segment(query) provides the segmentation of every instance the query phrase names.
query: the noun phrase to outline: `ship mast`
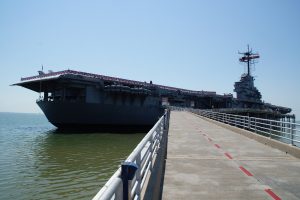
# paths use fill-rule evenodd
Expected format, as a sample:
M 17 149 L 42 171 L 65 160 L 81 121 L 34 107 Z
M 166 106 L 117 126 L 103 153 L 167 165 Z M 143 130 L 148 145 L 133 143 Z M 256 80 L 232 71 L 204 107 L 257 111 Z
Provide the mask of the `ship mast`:
M 251 48 L 251 50 L 250 51 L 249 46 L 248 44 L 247 47 L 247 51 L 245 52 L 240 52 L 238 53 L 244 55 L 238 60 L 241 62 L 247 63 L 247 76 L 251 76 L 251 65 L 255 64 L 255 59 L 261 58 L 260 57 L 258 53 L 253 53 Z

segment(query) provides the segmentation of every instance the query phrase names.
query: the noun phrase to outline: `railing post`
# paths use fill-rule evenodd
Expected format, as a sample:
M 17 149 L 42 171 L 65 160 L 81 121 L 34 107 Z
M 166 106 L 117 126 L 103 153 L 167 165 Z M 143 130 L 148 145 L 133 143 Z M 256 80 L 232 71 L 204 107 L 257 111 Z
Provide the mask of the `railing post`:
M 166 113 L 164 114 L 163 125 L 165 131 L 166 127 L 167 113 L 168 111 L 166 111 Z
M 293 118 L 292 126 L 291 135 L 291 145 L 295 146 L 294 145 L 294 136 L 296 129 L 295 118 Z
M 273 122 L 269 121 L 269 138 L 273 138 L 271 137 L 272 135 L 271 136 L 272 133 L 272 123 Z
M 255 125 L 254 123 L 255 133 L 257 133 L 257 129 L 256 118 L 254 118 L 254 121 Z
M 237 128 L 237 116 L 234 116 L 234 123 Z
M 123 200 L 127 200 L 131 199 L 131 191 L 129 189 L 131 181 L 133 178 L 138 167 L 135 163 L 131 162 L 123 162 L 121 165 L 121 176 L 123 183 Z
M 160 140 L 159 139 L 159 134 L 156 132 L 158 131 L 154 131 L 158 134 L 153 135 L 151 138 L 149 150 L 150 157 L 152 158 L 153 154 L 157 153 L 153 150 L 155 149 L 154 144 L 156 139 Z M 150 167 L 149 169 L 150 171 L 154 170 L 152 168 L 152 162 L 153 162 L 151 158 L 149 162 Z M 164 125 L 162 122 L 159 127 L 159 129 L 162 129 Z
M 249 115 L 248 116 L 248 130 L 251 130 L 251 123 Z
M 166 123 L 166 124 L 163 135 L 162 141 L 163 147 L 165 151 L 165 159 L 167 159 L 167 152 L 168 136 L 169 125 L 170 115 L 170 111 L 168 111 L 165 123 Z
M 138 197 L 138 200 L 140 199 L 141 188 L 141 184 L 142 180 L 141 173 L 142 167 L 139 167 L 136 171 L 136 178 L 137 184 L 137 188 L 136 192 Z M 141 166 L 141 153 L 140 151 L 136 159 L 136 164 L 137 166 Z
M 287 129 L 289 134 L 290 134 L 290 138 L 292 134 L 290 133 L 292 132 L 291 129 L 292 127 L 291 126 L 290 117 L 289 116 L 287 122 L 288 120 L 288 125 Z

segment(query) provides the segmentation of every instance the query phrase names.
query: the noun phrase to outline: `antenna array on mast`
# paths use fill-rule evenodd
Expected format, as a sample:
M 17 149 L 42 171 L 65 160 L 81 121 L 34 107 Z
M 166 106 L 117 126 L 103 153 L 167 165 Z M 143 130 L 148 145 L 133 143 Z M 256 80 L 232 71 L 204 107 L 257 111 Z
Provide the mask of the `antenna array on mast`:
M 241 62 L 247 63 L 247 75 L 251 76 L 251 72 L 250 69 L 251 65 L 255 64 L 255 59 L 261 58 L 260 57 L 258 53 L 253 53 L 251 48 L 251 50 L 250 51 L 249 46 L 248 44 L 248 50 L 245 52 L 240 52 L 238 53 L 244 55 L 238 60 Z

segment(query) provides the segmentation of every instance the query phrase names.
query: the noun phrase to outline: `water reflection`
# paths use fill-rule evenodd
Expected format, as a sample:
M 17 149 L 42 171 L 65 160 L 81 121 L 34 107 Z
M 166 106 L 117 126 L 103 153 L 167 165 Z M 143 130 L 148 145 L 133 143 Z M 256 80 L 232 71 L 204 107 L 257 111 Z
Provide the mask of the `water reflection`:
M 126 158 L 142 138 L 145 134 L 107 134 L 101 133 L 71 134 L 73 133 L 63 134 L 55 130 L 46 133 L 36 138 L 33 157 L 35 161 L 34 166 L 37 175 L 35 179 L 38 183 L 40 194 L 38 198 L 43 198 L 50 199 L 54 198 L 73 199 L 88 199 L 92 198 L 114 172 L 118 167 L 122 160 Z
M 82 133 L 84 134 L 72 133 L 65 134 L 59 131 L 46 121 L 43 116 L 35 115 L 3 114 L 0 120 L 0 199 L 87 199 L 91 199 L 105 183 L 118 167 L 122 160 L 126 158 L 143 137 L 145 133 L 128 134 Z

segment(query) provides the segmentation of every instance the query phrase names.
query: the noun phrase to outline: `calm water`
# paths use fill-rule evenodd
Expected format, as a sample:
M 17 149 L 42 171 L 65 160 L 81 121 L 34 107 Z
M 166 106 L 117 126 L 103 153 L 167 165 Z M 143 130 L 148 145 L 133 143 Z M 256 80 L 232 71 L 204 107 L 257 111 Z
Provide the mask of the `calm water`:
M 142 138 L 145 134 L 101 134 L 97 133 L 77 134 L 64 134 L 55 132 L 55 127 L 52 126 L 43 115 L 37 114 L 0 113 L 0 199 L 91 199 L 105 183 L 118 167 L 122 160 L 126 158 Z

